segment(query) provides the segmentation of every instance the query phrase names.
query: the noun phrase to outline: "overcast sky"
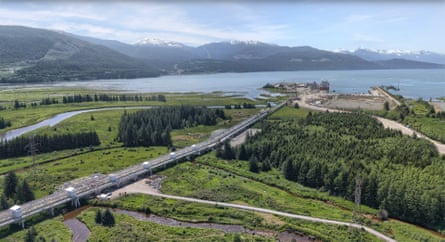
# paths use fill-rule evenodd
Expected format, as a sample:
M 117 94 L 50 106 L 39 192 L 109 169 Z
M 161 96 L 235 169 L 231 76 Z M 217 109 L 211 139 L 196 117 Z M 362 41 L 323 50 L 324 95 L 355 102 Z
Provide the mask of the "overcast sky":
M 255 40 L 282 45 L 295 46 L 307 45 L 327 50 L 364 48 L 381 49 L 430 50 L 445 53 L 445 1 L 415 1 L 408 3 L 401 1 L 393 1 L 388 3 L 384 1 L 355 3 L 351 1 L 330 3 L 326 1 L 311 1 L 295 3 L 289 2 L 267 2 L 257 3 L 250 1 L 241 3 L 231 2 L 214 3 L 206 1 L 164 3 L 135 1 L 128 3 L 117 1 L 96 1 L 91 3 L 84 1 L 77 3 L 69 1 L 48 1 L 20 2 L 0 0 L 0 25 L 20 25 L 66 31 L 76 34 L 108 39 L 113 39 L 128 43 L 134 43 L 146 37 L 177 41 L 194 46 L 209 42 L 233 40 Z

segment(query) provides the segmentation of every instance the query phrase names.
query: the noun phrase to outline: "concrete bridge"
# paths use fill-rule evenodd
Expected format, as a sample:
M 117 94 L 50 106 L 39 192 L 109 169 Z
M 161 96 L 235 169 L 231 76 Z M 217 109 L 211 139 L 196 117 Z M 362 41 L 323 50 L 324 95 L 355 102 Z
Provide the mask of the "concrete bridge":
M 67 182 L 57 191 L 45 197 L 22 204 L 18 206 L 16 205 L 7 210 L 0 211 L 0 227 L 14 223 L 19 223 L 24 228 L 24 219 L 35 214 L 48 211 L 52 215 L 54 215 L 54 208 L 70 201 L 75 208 L 81 205 L 78 199 L 95 195 L 104 190 L 119 186 L 133 180 L 139 179 L 142 175 L 149 174 L 154 170 L 158 168 L 164 168 L 168 165 L 177 163 L 181 160 L 189 158 L 205 153 L 242 132 L 252 125 L 276 110 L 284 106 L 286 102 L 276 105 L 273 109 L 266 109 L 217 135 L 195 145 L 181 149 L 171 153 L 127 168 L 108 175 L 96 174 Z

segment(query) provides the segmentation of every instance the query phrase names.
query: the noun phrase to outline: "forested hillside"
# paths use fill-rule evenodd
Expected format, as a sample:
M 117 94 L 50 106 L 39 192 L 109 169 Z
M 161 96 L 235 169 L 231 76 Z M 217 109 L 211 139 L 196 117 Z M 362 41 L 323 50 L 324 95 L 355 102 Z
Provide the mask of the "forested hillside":
M 247 143 L 238 149 L 238 158 L 257 163 L 252 166 L 262 168 L 270 166 L 281 169 L 287 179 L 300 183 L 306 186 L 317 188 L 350 200 L 354 199 L 354 191 L 357 177 L 362 179 L 362 203 L 375 208 L 382 208 L 388 210 L 390 216 L 428 227 L 441 230 L 445 229 L 445 161 L 443 157 L 439 157 L 435 147 L 426 140 L 403 136 L 398 132 L 384 129 L 382 125 L 374 119 L 366 115 L 355 113 L 351 114 L 341 113 L 310 113 L 306 118 L 289 121 L 271 120 L 261 123 L 262 132 L 248 139 Z
M 0 26 L 0 68 L 8 70 L 8 75 L 2 76 L 1 82 L 37 82 L 50 81 L 73 80 L 101 79 L 112 78 L 129 78 L 158 76 L 159 72 L 148 66 L 141 61 L 112 50 L 106 47 L 89 43 L 61 33 L 47 30 L 15 26 Z

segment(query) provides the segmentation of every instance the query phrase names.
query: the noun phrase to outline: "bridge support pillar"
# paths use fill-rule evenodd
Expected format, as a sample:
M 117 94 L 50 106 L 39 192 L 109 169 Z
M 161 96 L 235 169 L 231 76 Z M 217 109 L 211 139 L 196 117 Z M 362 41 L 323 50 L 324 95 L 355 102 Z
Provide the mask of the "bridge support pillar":
M 76 198 L 72 200 L 72 205 L 76 208 L 80 207 L 80 202 L 79 198 Z
M 50 215 L 53 216 L 54 216 L 54 208 L 50 208 L 49 211 Z
M 20 219 L 18 222 L 18 224 L 23 228 L 21 229 L 25 229 L 24 220 L 25 219 Z

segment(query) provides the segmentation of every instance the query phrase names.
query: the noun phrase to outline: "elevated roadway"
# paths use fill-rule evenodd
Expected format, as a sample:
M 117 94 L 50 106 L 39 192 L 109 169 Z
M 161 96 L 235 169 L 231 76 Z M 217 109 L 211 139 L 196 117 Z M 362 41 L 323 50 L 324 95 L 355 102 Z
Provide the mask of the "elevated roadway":
M 79 202 L 79 198 L 88 197 L 110 188 L 126 183 L 131 180 L 137 180 L 144 174 L 150 173 L 155 169 L 165 167 L 170 164 L 179 162 L 179 160 L 186 159 L 207 152 L 231 138 L 242 132 L 252 125 L 286 104 L 287 103 L 283 102 L 272 109 L 265 109 L 247 119 L 217 135 L 195 145 L 178 150 L 174 153 L 164 155 L 140 164 L 135 165 L 108 175 L 97 174 L 67 182 L 55 192 L 45 197 L 25 203 L 20 205 L 20 211 L 15 213 L 11 209 L 0 211 L 0 227 L 14 223 L 19 223 L 23 224 L 24 219 L 35 214 L 47 211 L 53 213 L 53 208 L 71 201 L 75 207 Z M 70 193 L 64 189 L 73 188 L 74 192 Z

